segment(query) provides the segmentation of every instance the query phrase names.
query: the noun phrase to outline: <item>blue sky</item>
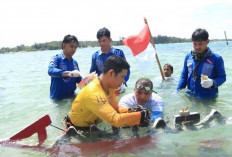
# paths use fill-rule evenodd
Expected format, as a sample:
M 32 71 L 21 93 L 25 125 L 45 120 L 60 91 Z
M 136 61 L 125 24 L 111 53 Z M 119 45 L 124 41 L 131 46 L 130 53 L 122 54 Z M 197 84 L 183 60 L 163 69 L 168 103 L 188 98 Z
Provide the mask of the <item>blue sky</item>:
M 64 0 L 8 0 L 0 2 L 0 17 L 1 21 L 0 28 L 0 47 L 12 47 L 23 44 L 29 46 L 35 43 L 39 43 L 62 40 L 66 34 L 74 34 L 80 41 L 89 40 L 96 40 L 96 33 L 100 28 L 105 27 L 109 28 L 111 32 L 113 40 L 119 40 L 119 38 L 137 34 L 141 31 L 144 25 L 143 17 L 147 17 L 151 32 L 153 36 L 162 35 L 172 36 L 184 38 L 190 38 L 192 33 L 195 29 L 200 27 L 208 30 L 211 39 L 224 39 L 224 31 L 227 31 L 227 37 L 231 39 L 232 37 L 232 0 Z

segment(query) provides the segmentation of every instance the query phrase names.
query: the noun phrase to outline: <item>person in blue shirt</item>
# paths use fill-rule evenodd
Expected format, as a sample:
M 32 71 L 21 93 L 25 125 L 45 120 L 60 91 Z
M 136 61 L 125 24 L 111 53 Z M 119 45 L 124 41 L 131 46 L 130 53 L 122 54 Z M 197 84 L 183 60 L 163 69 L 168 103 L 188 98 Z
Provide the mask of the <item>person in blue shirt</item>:
M 63 40 L 62 45 L 63 52 L 62 53 L 52 57 L 48 69 L 48 73 L 51 77 L 50 94 L 50 98 L 53 99 L 60 99 L 67 98 L 71 97 L 75 95 L 74 91 L 76 90 L 76 83 L 79 83 L 82 79 L 81 75 L 80 74 L 78 65 L 77 61 L 72 58 L 72 57 L 75 53 L 78 45 L 78 41 L 76 37 L 72 35 L 66 35 Z
M 199 28 L 194 31 L 192 35 L 193 46 L 194 50 L 187 54 L 184 61 L 184 66 L 182 71 L 177 89 L 177 91 L 183 89 L 187 86 L 188 90 L 185 92 L 192 96 L 199 98 L 213 98 L 217 97 L 218 93 L 218 87 L 223 84 L 226 80 L 226 75 L 225 71 L 223 58 L 219 55 L 215 53 L 214 54 L 208 46 L 207 48 L 207 46 L 209 42 L 208 35 L 209 37 L 208 32 L 204 29 Z
M 153 89 L 153 84 L 151 80 L 147 78 L 141 78 L 136 81 L 134 91 L 133 93 L 129 93 L 129 94 L 122 97 L 119 102 L 119 106 L 127 107 L 132 109 L 137 107 L 140 106 L 143 108 L 144 108 L 151 112 L 151 121 L 152 123 L 156 121 L 157 120 L 161 120 L 158 118 L 162 118 L 162 116 L 164 108 L 164 103 L 161 97 L 154 92 Z M 162 119 L 163 123 L 165 122 Z
M 103 69 L 103 65 L 107 58 L 113 55 L 117 55 L 121 57 L 126 60 L 125 56 L 123 51 L 119 49 L 117 49 L 111 46 L 111 40 L 112 42 L 111 35 L 110 31 L 106 28 L 105 27 L 101 29 L 97 32 L 97 37 L 100 47 L 102 48 L 96 52 L 92 55 L 92 61 L 90 71 L 90 73 L 95 72 L 96 72 L 99 77 Z M 130 72 L 130 70 L 128 70 L 127 75 L 125 78 L 125 83 L 129 80 Z M 122 87 L 121 85 L 122 89 L 121 91 L 123 92 L 123 85 Z

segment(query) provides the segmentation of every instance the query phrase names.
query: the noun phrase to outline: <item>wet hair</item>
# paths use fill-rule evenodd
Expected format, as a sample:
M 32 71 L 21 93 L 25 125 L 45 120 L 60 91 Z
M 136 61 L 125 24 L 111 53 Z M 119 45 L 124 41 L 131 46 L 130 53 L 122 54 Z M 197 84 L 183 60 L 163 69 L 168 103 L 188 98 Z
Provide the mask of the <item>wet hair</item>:
M 135 89 L 138 84 L 141 85 L 146 86 L 150 86 L 152 90 L 153 88 L 153 84 L 151 80 L 147 78 L 141 78 L 137 80 L 135 85 Z
M 124 69 L 129 70 L 130 66 L 128 62 L 124 59 L 119 56 L 116 55 L 108 57 L 104 64 L 103 69 L 103 74 L 106 74 L 109 70 L 113 69 L 116 75 L 122 71 Z
M 97 37 L 98 41 L 101 37 L 105 36 L 109 38 L 110 38 L 111 34 L 109 30 L 106 28 L 104 27 L 98 31 L 97 33 Z
M 199 28 L 195 30 L 192 35 L 192 41 L 204 41 L 208 40 L 209 35 L 207 31 L 204 29 Z
M 164 68 L 166 66 L 170 67 L 170 68 L 173 73 L 173 66 L 171 64 L 167 63 L 162 67 Z
M 63 48 L 63 44 L 68 44 L 74 42 L 76 42 L 78 47 L 79 44 L 78 39 L 73 35 L 68 34 L 68 35 L 65 36 L 62 42 L 62 50 Z

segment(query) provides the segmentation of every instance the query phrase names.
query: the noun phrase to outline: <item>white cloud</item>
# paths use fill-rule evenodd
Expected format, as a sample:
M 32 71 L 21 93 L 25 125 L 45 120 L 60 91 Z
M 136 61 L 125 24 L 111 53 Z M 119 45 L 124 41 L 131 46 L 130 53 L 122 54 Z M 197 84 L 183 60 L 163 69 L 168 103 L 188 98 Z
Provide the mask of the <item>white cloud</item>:
M 67 1 L 59 0 L 9 0 L 4 2 L 0 2 L 0 17 L 1 21 L 0 30 L 0 48 L 3 47 L 14 46 L 22 44 L 31 45 L 37 42 L 45 42 L 62 40 L 63 36 L 67 34 L 73 34 L 77 36 L 79 40 L 96 40 L 96 33 L 100 28 L 105 27 L 110 28 L 113 40 L 118 40 L 121 35 L 125 37 L 139 33 L 144 26 L 143 17 L 147 18 L 153 36 L 159 35 L 176 36 L 176 37 L 189 38 L 194 30 L 199 27 L 203 27 L 208 30 L 211 38 L 224 38 L 224 30 L 231 29 L 232 11 L 228 8 L 232 8 L 232 4 L 231 0 L 193 0 L 189 1 L 183 0 L 113 0 L 65 0 Z

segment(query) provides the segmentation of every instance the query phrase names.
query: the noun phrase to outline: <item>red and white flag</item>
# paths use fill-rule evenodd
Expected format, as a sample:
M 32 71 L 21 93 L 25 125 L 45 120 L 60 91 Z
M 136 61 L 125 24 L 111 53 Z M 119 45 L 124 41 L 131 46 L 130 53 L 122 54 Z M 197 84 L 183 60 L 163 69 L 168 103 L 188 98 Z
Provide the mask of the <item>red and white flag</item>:
M 123 45 L 127 46 L 130 48 L 138 63 L 140 68 L 141 68 L 142 72 L 146 73 L 148 69 L 150 69 L 153 65 L 155 60 L 155 56 L 156 52 L 152 45 L 150 43 L 150 33 L 149 29 L 148 24 L 146 24 L 143 30 L 137 35 L 128 37 L 123 40 Z

